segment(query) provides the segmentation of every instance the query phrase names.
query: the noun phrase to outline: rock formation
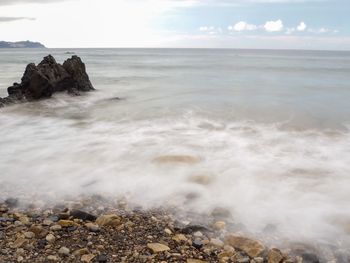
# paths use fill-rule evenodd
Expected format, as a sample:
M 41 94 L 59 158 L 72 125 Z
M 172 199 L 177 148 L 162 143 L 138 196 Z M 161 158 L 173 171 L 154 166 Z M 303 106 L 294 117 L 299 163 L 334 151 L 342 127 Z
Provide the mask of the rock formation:
M 72 56 L 72 58 L 66 60 L 62 65 L 56 62 L 53 56 L 47 55 L 37 66 L 31 62 L 26 68 L 20 84 L 16 83 L 12 86 L 8 88 L 8 97 L 4 98 L 0 98 L 0 106 L 22 101 L 29 101 L 49 98 L 56 92 L 61 92 L 65 91 L 78 96 L 80 91 L 85 92 L 94 90 L 92 85 L 86 72 L 85 64 L 82 61 L 78 56 Z

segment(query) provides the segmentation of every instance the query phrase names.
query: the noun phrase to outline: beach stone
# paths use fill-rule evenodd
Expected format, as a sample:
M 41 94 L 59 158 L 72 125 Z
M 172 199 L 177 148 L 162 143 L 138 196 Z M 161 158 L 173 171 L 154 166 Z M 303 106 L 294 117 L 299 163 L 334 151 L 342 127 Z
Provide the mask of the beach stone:
M 218 221 L 214 223 L 213 226 L 214 229 L 220 231 L 225 229 L 226 227 L 226 223 L 223 221 Z
M 165 227 L 164 231 L 166 234 L 171 235 L 172 235 L 172 231 L 170 229 L 166 228 Z
M 58 252 L 60 255 L 68 256 L 70 254 L 70 250 L 66 247 L 61 247 Z
M 192 246 L 196 248 L 197 249 L 201 249 L 203 246 L 203 242 L 199 239 L 198 238 L 196 239 L 192 242 Z
M 50 243 L 53 243 L 56 239 L 54 235 L 52 234 L 48 234 L 45 239 Z
M 53 231 L 58 231 L 62 230 L 62 226 L 60 225 L 54 225 L 50 227 L 50 230 Z
M 101 254 L 97 256 L 95 260 L 96 262 L 105 263 L 109 260 L 108 259 L 106 255 L 102 254 Z
M 46 236 L 48 233 L 48 231 L 41 226 L 37 225 L 32 225 L 29 229 L 29 231 L 34 233 L 36 238 L 42 238 L 46 237 Z
M 34 233 L 30 231 L 26 232 L 23 233 L 23 234 L 27 239 L 31 239 L 35 238 L 35 233 Z
M 230 210 L 227 209 L 222 207 L 216 207 L 216 209 L 215 207 L 211 213 L 212 216 L 217 219 L 226 219 L 231 217 L 232 216 Z
M 94 221 L 96 220 L 96 216 L 93 215 L 83 211 L 79 210 L 74 210 L 70 212 L 70 216 L 72 216 L 74 218 L 80 219 L 84 221 Z
M 208 261 L 205 261 L 197 259 L 187 259 L 187 263 L 208 263 Z
M 210 239 L 209 245 L 220 248 L 224 247 L 224 242 L 219 239 L 211 238 L 213 239 Z
M 27 245 L 27 241 L 26 239 L 22 237 L 18 237 L 14 242 L 12 246 L 14 248 L 20 248 L 24 246 L 26 243 Z
M 59 258 L 58 257 L 53 255 L 49 255 L 48 257 L 47 255 L 47 260 L 52 261 L 59 261 Z
M 268 263 L 280 263 L 284 258 L 283 254 L 282 253 L 279 249 L 275 248 L 273 248 L 268 251 Z
M 183 234 L 177 234 L 173 237 L 171 238 L 178 243 L 185 242 L 189 241 L 188 240 L 187 237 Z
M 5 203 L 8 207 L 13 208 L 17 207 L 19 204 L 19 200 L 16 198 L 7 198 L 5 201 Z
M 78 256 L 87 255 L 85 254 L 90 254 L 90 251 L 86 248 L 81 248 L 83 249 L 79 249 L 73 252 L 73 255 Z
M 207 175 L 193 175 L 189 177 L 188 181 L 194 183 L 205 186 L 209 185 L 212 181 L 212 177 Z
M 119 226 L 121 224 L 121 220 L 119 216 L 115 215 L 103 215 L 101 216 L 100 216 L 96 219 L 96 223 L 100 226 L 113 226 L 111 227 Z
M 42 225 L 47 226 L 49 226 L 53 224 L 53 221 L 46 219 L 45 219 L 42 224 Z
M 161 156 L 157 157 L 154 159 L 153 160 L 154 163 L 163 164 L 171 164 L 175 163 L 182 164 L 196 164 L 200 162 L 202 160 L 198 157 L 186 155 L 164 155 L 166 156 Z
M 225 243 L 232 246 L 232 247 L 237 248 L 243 251 L 248 254 L 251 258 L 257 257 L 262 254 L 265 250 L 265 249 L 264 245 L 260 242 L 255 240 L 244 237 L 232 235 L 230 235 L 225 238 Z
M 60 220 L 56 223 L 62 227 L 73 227 L 78 226 L 80 225 L 75 222 L 70 220 Z
M 81 259 L 82 262 L 86 262 L 88 263 L 92 261 L 95 257 L 95 255 L 93 254 L 86 254 L 82 256 Z
M 84 225 L 88 228 L 88 230 L 92 232 L 96 232 L 100 231 L 100 227 L 96 224 L 91 223 L 88 223 Z
M 170 250 L 171 249 L 167 246 L 163 244 L 157 243 L 148 243 L 147 246 L 153 253 L 158 253 Z

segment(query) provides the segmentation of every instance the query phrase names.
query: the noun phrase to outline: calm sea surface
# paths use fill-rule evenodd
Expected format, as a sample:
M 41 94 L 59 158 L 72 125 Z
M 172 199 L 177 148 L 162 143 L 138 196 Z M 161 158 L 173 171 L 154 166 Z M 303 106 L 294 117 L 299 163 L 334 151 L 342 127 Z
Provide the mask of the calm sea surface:
M 6 88 L 15 81 L 19 82 L 26 65 L 31 62 L 39 63 L 49 52 L 61 63 L 69 56 L 66 52 L 73 52 L 83 58 L 92 81 L 97 91 L 80 97 L 57 94 L 52 99 L 0 109 L 0 199 L 15 195 L 24 199 L 39 200 L 58 199 L 67 195 L 76 196 L 82 193 L 98 193 L 121 196 L 126 195 L 131 200 L 145 206 L 170 204 L 200 212 L 208 212 L 218 206 L 230 209 L 236 222 L 241 222 L 255 234 L 272 224 L 276 226 L 277 236 L 348 247 L 350 239 L 350 52 L 292 51 L 159 49 L 87 49 L 7 50 L 0 50 L 0 97 L 6 95 Z M 151 161 L 163 155 L 182 155 L 198 157 L 201 161 L 194 165 L 167 164 L 162 166 Z M 187 200 L 189 193 L 197 198 Z M 203 179 L 201 184 L 196 183 L 198 178 Z

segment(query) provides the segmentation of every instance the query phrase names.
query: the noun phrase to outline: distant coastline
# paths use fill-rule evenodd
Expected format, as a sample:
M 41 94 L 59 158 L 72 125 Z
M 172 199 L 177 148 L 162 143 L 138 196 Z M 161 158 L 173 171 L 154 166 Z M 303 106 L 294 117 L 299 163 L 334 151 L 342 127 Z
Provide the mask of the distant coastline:
M 25 41 L 13 42 L 0 41 L 0 48 L 46 48 L 44 45 L 38 42 Z

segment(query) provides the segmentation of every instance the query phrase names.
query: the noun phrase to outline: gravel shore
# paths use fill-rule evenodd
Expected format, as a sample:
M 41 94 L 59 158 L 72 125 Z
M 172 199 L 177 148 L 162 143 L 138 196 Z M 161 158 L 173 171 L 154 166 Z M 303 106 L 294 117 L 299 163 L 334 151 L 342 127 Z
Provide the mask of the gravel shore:
M 125 202 L 119 201 L 113 204 L 108 204 L 105 200 L 96 198 L 79 202 L 70 202 L 44 209 L 33 206 L 22 208 L 16 199 L 8 199 L 0 205 L 0 262 L 165 262 L 180 262 L 193 263 L 212 262 L 267 263 L 320 262 L 316 255 L 302 251 L 298 254 L 282 251 L 274 247 L 269 247 L 259 241 L 234 233 L 228 232 L 225 211 L 218 209 L 208 224 L 201 225 L 176 219 L 172 213 L 165 209 L 148 210 L 137 208 L 129 209 Z

